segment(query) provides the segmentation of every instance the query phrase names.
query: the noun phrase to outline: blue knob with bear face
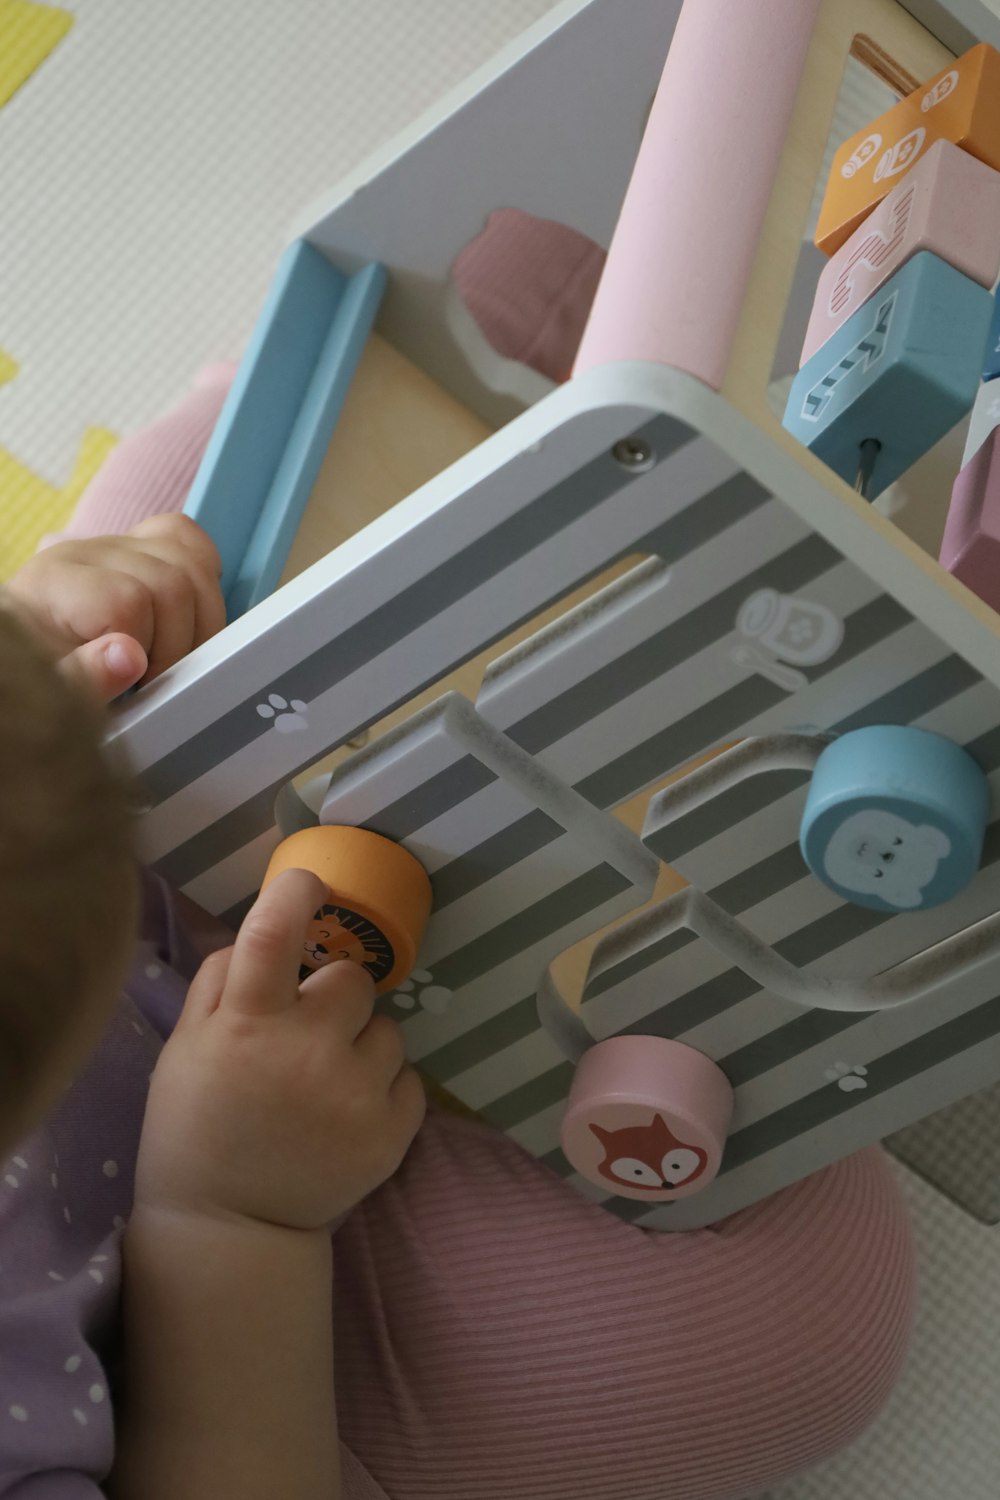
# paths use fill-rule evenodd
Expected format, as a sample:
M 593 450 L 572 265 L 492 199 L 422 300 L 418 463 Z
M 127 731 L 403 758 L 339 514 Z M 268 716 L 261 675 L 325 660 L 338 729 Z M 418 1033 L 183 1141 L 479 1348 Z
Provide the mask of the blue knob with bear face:
M 801 826 L 800 849 L 813 874 L 849 903 L 885 912 L 904 912 L 930 908 L 953 898 L 970 883 L 979 867 L 990 806 L 990 790 L 985 774 L 965 750 L 941 736 L 907 726 L 870 726 L 842 735 L 822 751 L 812 776 Z

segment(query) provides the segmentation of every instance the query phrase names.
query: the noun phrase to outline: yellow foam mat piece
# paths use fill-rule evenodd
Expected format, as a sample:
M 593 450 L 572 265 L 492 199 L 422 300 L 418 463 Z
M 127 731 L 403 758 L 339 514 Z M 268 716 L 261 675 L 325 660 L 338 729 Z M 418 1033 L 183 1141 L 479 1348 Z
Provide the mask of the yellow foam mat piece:
M 117 442 L 116 435 L 103 427 L 85 429 L 68 482 L 63 486 L 54 485 L 22 463 L 15 455 L 0 446 L 0 579 L 8 577 L 31 556 L 42 536 L 63 526 L 72 512 L 78 499 Z M 4 367 L 0 361 L 0 379 Z
M 62 9 L 36 3 L 32 0 L 0 0 L 0 108 L 4 105 L 49 55 L 73 25 L 74 17 Z

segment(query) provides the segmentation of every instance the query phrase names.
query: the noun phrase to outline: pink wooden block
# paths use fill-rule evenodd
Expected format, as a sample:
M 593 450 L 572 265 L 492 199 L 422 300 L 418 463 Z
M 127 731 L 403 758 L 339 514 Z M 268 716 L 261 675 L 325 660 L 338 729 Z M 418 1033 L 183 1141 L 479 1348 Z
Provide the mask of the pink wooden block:
M 762 224 L 779 164 L 820 0 L 685 0 L 575 365 L 574 374 L 614 360 L 650 360 L 685 370 L 718 390 L 726 370 Z
M 561 1130 L 561 1142 L 565 1156 L 580 1175 L 617 1196 L 656 1203 L 691 1196 L 709 1185 L 718 1172 L 733 1106 L 733 1090 L 724 1074 L 710 1058 L 681 1043 L 660 1037 L 631 1035 L 611 1038 L 589 1049 L 578 1064 Z
M 942 565 L 994 609 L 1000 610 L 1000 428 L 996 428 L 959 473 L 955 483 L 939 556 Z
M 1000 173 L 947 141 L 941 140 L 873 211 L 829 261 L 821 274 L 799 365 L 803 365 L 852 314 L 915 253 L 927 249 L 984 287 L 991 288 L 1000 270 Z

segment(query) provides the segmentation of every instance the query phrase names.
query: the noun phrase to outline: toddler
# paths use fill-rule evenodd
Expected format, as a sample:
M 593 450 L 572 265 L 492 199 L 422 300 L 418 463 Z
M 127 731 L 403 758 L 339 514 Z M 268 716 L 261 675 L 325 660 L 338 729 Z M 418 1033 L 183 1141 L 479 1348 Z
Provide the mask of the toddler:
M 392 1024 L 371 1016 L 371 984 L 358 968 L 335 964 L 297 985 L 297 949 L 323 888 L 305 872 L 289 872 L 267 890 L 231 947 L 202 959 L 179 901 L 155 878 L 143 879 L 136 936 L 125 783 L 98 753 L 96 714 L 15 619 L 0 620 L 0 749 L 7 777 L 0 830 L 6 976 L 0 1017 L 6 1137 L 12 1154 L 0 1173 L 0 1498 L 74 1500 L 97 1496 L 400 1500 L 674 1500 L 750 1496 L 839 1447 L 869 1422 L 893 1387 L 913 1314 L 912 1248 L 903 1208 L 880 1152 L 863 1152 L 705 1231 L 650 1235 L 590 1204 L 508 1140 L 477 1122 L 432 1111 L 418 1131 L 423 1101 Z M 191 523 L 142 514 L 180 508 L 231 376 L 217 367 L 175 412 L 116 451 L 82 503 L 67 541 L 40 555 L 13 584 L 14 603 L 33 631 L 106 696 L 179 655 L 219 623 L 214 555 Z M 104 607 L 74 620 L 58 570 L 86 565 L 92 547 L 140 613 L 135 621 Z M 112 684 L 109 644 L 134 654 Z M 141 560 L 167 548 L 169 578 Z M 128 532 L 114 541 L 81 539 L 107 529 Z M 62 1099 L 41 1129 L 30 1130 L 57 1096 Z M 65 1082 L 101 1036 L 68 1093 Z

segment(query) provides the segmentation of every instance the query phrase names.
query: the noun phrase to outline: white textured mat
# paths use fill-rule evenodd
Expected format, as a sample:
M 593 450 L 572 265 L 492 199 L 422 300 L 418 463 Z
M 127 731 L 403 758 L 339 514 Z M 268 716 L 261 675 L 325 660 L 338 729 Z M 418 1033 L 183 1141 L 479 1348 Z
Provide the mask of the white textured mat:
M 996 1230 L 981 1226 L 918 1179 L 900 1168 L 917 1231 L 921 1282 L 916 1334 L 904 1375 L 880 1420 L 853 1446 L 828 1463 L 773 1492 L 772 1500 L 996 1500 L 1000 1490 L 1000 1425 L 997 1421 L 1000 1375 L 1000 1241 Z
M 0 446 L 55 484 L 67 477 L 86 427 L 105 426 L 122 435 L 155 416 L 185 385 L 203 361 L 236 352 L 250 328 L 292 219 L 362 156 L 548 8 L 547 0 L 172 0 L 65 0 L 76 19 L 72 30 L 0 113 L 0 348 L 21 365 L 16 377 L 0 387 Z M 780 1491 L 783 1500 L 997 1500 L 1000 1485 L 1000 1239 L 911 1176 L 906 1185 L 919 1230 L 924 1277 L 920 1324 L 906 1376 L 882 1422 L 846 1455 Z
M 83 429 L 98 424 L 121 434 L 140 426 L 183 390 L 201 362 L 240 351 L 295 216 L 352 166 L 550 6 L 547 0 L 282 0 L 180 0 L 127 5 L 119 0 L 64 0 L 76 21 L 66 37 L 0 112 L 0 347 L 21 364 L 16 380 L 0 388 L 0 444 L 55 481 L 69 473 Z

